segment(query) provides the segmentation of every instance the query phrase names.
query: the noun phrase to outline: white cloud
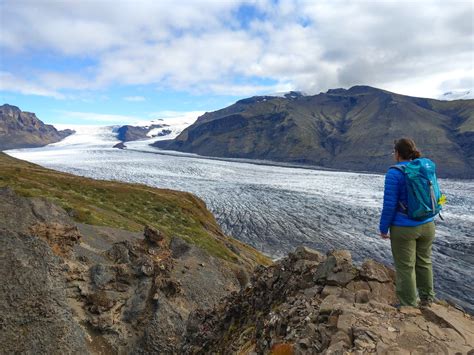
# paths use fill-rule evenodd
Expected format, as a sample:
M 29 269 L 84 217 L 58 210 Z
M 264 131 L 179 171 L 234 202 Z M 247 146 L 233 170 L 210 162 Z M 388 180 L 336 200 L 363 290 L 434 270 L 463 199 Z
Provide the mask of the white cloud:
M 95 64 L 91 68 L 67 73 L 40 73 L 27 80 L 16 78 L 12 89 L 60 96 L 62 90 L 88 90 L 105 89 L 113 85 L 148 85 L 192 92 L 242 95 L 278 91 L 283 87 L 315 93 L 331 88 L 365 84 L 396 90 L 401 93 L 435 97 L 442 91 L 459 89 L 456 83 L 474 80 L 473 25 L 474 7 L 470 1 L 443 2 L 439 1 L 312 1 L 228 0 L 224 1 L 202 0 L 180 2 L 143 0 L 137 3 L 124 0 L 113 2 L 72 1 L 68 2 L 23 0 L 0 2 L 3 23 L 0 35 L 0 46 L 7 50 L 26 53 L 33 49 L 49 50 L 66 58 L 91 58 Z M 265 15 L 253 18 L 249 24 L 242 26 L 235 14 L 240 4 L 251 4 Z
M 13 92 L 17 92 L 28 95 L 44 96 L 48 97 L 52 97 L 58 99 L 63 99 L 65 96 L 57 91 L 49 89 L 45 87 L 23 79 L 17 77 L 11 73 L 5 72 L 0 71 L 0 91 Z
M 150 124 L 151 121 L 155 123 L 163 121 L 168 124 L 172 125 L 179 124 L 190 124 L 194 122 L 197 118 L 205 113 L 205 111 L 172 111 L 168 110 L 164 111 L 153 112 L 149 113 L 150 120 L 140 121 L 133 123 L 139 125 Z
M 126 47 L 131 43 L 150 43 L 169 40 L 175 31 L 191 30 L 193 32 L 219 27 L 229 16 L 237 4 L 245 1 L 186 0 L 177 2 L 171 1 L 142 0 L 138 2 L 126 0 L 77 1 L 35 0 L 7 0 L 0 3 L 2 14 L 2 30 L 0 34 L 0 43 L 12 50 L 20 50 L 30 48 L 48 48 L 60 53 L 71 55 L 96 54 L 119 47 Z
M 113 125 L 122 125 L 126 124 L 133 125 L 148 125 L 154 122 L 157 123 L 164 121 L 169 124 L 192 123 L 200 116 L 206 112 L 204 111 L 172 111 L 168 110 L 164 111 L 150 112 L 144 117 L 103 113 L 90 112 L 57 110 L 57 119 L 68 119 L 69 122 L 73 120 L 76 122 L 68 124 L 88 125 L 93 122 L 96 125 L 102 125 L 106 124 Z
M 123 115 L 111 114 L 98 113 L 90 112 L 66 111 L 58 111 L 58 114 L 64 118 L 78 120 L 78 124 L 85 121 L 100 122 L 114 124 L 127 124 L 133 122 L 140 121 L 142 118 L 134 116 Z
M 136 102 L 141 102 L 146 101 L 146 98 L 142 96 L 128 96 L 123 98 L 125 101 Z

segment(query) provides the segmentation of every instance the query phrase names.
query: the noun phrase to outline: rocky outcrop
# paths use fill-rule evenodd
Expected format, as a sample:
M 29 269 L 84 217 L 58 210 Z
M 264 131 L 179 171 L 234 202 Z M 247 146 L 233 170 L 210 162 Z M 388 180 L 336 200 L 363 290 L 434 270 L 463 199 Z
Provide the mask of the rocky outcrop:
M 122 142 L 120 142 L 116 144 L 112 147 L 114 148 L 121 149 L 125 149 L 126 147 L 126 145 Z
M 130 232 L 114 228 L 75 223 L 65 211 L 45 199 L 21 197 L 9 188 L 0 188 L 0 299 L 0 353 L 79 353 L 83 354 L 210 353 L 343 354 L 375 352 L 383 354 L 416 352 L 421 353 L 467 353 L 474 345 L 473 321 L 470 316 L 449 305 L 439 303 L 421 311 L 417 309 L 396 309 L 391 305 L 396 302 L 393 270 L 373 260 L 367 260 L 360 266 L 353 265 L 349 251 L 337 250 L 324 255 L 304 246 L 268 267 L 260 266 L 252 273 L 246 263 L 232 263 L 211 255 L 203 249 L 179 237 L 170 236 L 154 227 L 146 226 L 143 232 Z
M 148 135 L 151 130 L 158 128 L 163 128 L 169 126 L 165 124 L 153 124 L 148 126 L 139 126 L 125 125 L 118 128 L 116 132 L 117 138 L 123 142 L 138 140 L 142 139 L 151 138 Z M 156 136 L 164 136 L 172 132 L 168 129 L 162 129 Z
M 293 253 L 269 267 L 260 267 L 255 272 L 248 287 L 227 297 L 211 310 L 195 310 L 189 318 L 182 352 L 194 354 L 208 353 L 225 354 L 249 353 L 266 354 L 363 354 L 367 353 L 390 354 L 421 353 L 425 354 L 468 353 L 474 346 L 474 322 L 470 316 L 446 304 L 434 304 L 428 309 L 404 308 L 398 309 L 392 306 L 396 302 L 393 270 L 373 260 L 367 260 L 359 267 L 352 264 L 350 252 L 341 250 L 329 252 L 326 256 L 306 248 L 299 248 Z
M 0 329 L 0 352 L 4 354 L 23 353 L 49 354 L 88 353 L 88 345 L 86 333 L 74 318 L 74 314 L 68 303 L 65 275 L 66 266 L 59 257 L 54 254 L 46 242 L 36 237 L 29 235 L 6 230 L 0 228 L 0 277 L 2 281 L 0 285 Z
M 45 124 L 36 117 L 35 113 L 24 112 L 15 106 L 5 104 L 0 107 L 0 150 L 23 148 L 38 147 L 57 142 L 74 133 L 74 131 L 68 129 L 66 130 L 58 131 L 54 126 Z
M 173 140 L 155 142 L 155 147 L 217 157 L 256 159 L 310 165 L 345 170 L 385 172 L 392 163 L 393 140 L 405 136 L 413 137 L 424 154 L 437 162 L 439 176 L 470 178 L 474 177 L 474 148 L 472 143 L 474 100 L 442 101 L 405 96 L 366 86 L 356 86 L 349 89 L 336 89 L 313 96 L 304 96 L 300 94 L 291 94 L 284 97 L 258 96 L 241 100 L 226 108 L 205 114 Z
M 64 210 L 42 198 L 23 198 L 8 188 L 0 188 L 0 224 L 1 276 L 0 296 L 3 301 L 0 307 L 0 353 L 7 353 L 176 353 L 180 346 L 189 313 L 194 309 L 211 307 L 224 296 L 240 289 L 239 272 L 246 267 L 235 265 L 215 257 L 180 238 L 166 236 L 154 227 L 147 227 L 143 233 L 134 233 L 108 227 L 101 227 L 75 223 Z

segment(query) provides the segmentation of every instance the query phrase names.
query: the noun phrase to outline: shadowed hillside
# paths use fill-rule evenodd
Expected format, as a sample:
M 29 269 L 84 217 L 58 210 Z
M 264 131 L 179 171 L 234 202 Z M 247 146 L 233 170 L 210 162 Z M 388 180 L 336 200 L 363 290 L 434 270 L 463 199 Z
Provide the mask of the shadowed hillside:
M 413 137 L 423 153 L 437 162 L 440 176 L 469 178 L 474 177 L 474 100 L 442 101 L 405 96 L 366 86 L 355 86 L 348 90 L 336 89 L 313 96 L 305 96 L 295 93 L 282 97 L 260 96 L 242 100 L 226 108 L 203 115 L 174 140 L 157 142 L 153 145 L 160 148 L 220 157 L 260 159 L 314 165 L 344 170 L 384 172 L 392 162 L 391 154 L 394 139 L 404 136 Z

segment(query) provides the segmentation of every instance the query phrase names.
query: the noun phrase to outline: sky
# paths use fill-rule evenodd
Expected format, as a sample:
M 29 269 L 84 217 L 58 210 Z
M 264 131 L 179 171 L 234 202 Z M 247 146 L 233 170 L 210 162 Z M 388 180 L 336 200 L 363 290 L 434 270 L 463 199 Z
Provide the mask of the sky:
M 171 116 L 199 114 L 225 107 L 244 97 L 297 90 L 309 94 L 317 94 L 333 88 L 349 88 L 354 85 L 368 85 L 411 96 L 439 98 L 444 92 L 474 90 L 474 1 L 382 0 L 324 1 L 272 0 L 0 0 L 0 104 L 7 103 L 17 106 L 24 111 L 35 112 L 39 118 L 48 123 L 66 123 L 99 125 L 128 123 Z

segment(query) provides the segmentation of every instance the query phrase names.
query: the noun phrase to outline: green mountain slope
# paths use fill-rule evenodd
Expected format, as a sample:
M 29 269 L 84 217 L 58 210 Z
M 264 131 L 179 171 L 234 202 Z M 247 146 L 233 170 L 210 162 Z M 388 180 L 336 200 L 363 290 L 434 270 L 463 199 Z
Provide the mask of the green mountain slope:
M 405 96 L 366 86 L 355 86 L 348 90 L 336 89 L 313 96 L 305 96 L 294 93 L 281 97 L 259 96 L 242 100 L 224 109 L 205 114 L 173 140 L 157 142 L 153 145 L 160 148 L 220 157 L 260 159 L 322 166 L 335 169 L 383 172 L 392 162 L 391 153 L 395 139 L 406 135 L 415 139 L 423 154 L 433 159 L 438 165 L 440 176 L 470 178 L 474 177 L 474 100 L 442 101 Z

